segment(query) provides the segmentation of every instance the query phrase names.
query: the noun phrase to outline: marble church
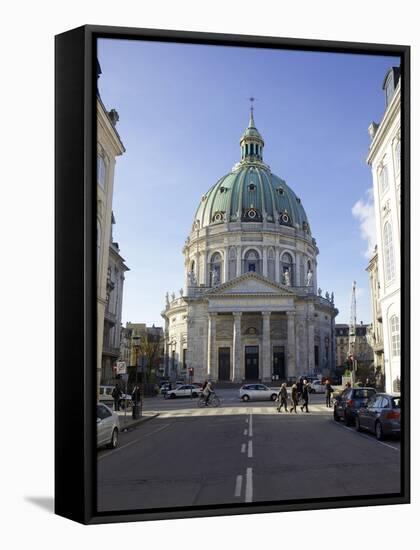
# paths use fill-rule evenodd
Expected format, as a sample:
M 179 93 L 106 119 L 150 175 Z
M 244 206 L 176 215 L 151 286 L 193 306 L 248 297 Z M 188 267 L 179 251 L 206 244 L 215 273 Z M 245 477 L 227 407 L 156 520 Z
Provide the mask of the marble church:
M 255 125 L 252 106 L 249 123 L 240 140 L 240 160 L 227 175 L 222 176 L 202 197 L 194 216 L 190 233 L 183 248 L 185 283 L 178 296 L 166 294 L 166 307 L 162 313 L 165 320 L 166 374 L 173 379 L 186 375 L 192 367 L 195 381 L 211 380 L 233 382 L 287 380 L 306 374 L 316 373 L 328 375 L 335 365 L 334 320 L 338 312 L 334 305 L 334 295 L 327 292 L 324 297 L 317 278 L 317 258 L 319 251 L 301 200 L 283 179 L 274 174 L 263 159 L 264 140 Z

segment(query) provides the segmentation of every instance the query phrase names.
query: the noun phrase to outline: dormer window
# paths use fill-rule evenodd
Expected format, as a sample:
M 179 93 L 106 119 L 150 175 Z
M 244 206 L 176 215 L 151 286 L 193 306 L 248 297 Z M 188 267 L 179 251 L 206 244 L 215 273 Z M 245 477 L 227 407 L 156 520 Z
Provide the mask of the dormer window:
M 222 186 L 221 186 L 219 190 L 220 190 L 220 193 L 223 193 L 228 189 L 226 188 Z
M 279 195 L 284 195 L 284 189 L 282 187 L 278 187 L 276 190 Z
M 301 204 L 301 199 L 300 198 L 296 198 L 297 203 L 300 204 Z
M 254 183 L 250 183 L 249 188 L 250 191 L 254 191 L 256 189 L 256 185 Z

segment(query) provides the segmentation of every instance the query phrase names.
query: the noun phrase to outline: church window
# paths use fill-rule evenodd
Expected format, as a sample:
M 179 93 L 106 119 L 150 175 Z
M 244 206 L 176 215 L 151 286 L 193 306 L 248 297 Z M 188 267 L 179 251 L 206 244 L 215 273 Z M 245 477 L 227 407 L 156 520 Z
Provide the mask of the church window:
M 254 191 L 256 187 L 254 183 L 250 183 L 249 188 L 250 191 Z
M 244 272 L 253 272 L 260 273 L 260 260 L 258 252 L 254 250 L 250 250 L 246 252 L 244 260 Z
M 385 277 L 387 282 L 391 281 L 395 276 L 395 262 L 393 241 L 391 223 L 387 222 L 384 227 L 383 237 L 384 245 L 385 269 Z
M 283 283 L 287 281 L 287 276 L 290 281 L 290 285 L 294 286 L 293 285 L 294 278 L 293 267 L 293 260 L 292 256 L 288 253 L 287 252 L 282 255 L 281 261 L 282 265 L 282 269 L 281 272 L 283 276 L 281 281 L 279 282 Z M 286 272 L 288 272 L 288 276 L 286 274 Z

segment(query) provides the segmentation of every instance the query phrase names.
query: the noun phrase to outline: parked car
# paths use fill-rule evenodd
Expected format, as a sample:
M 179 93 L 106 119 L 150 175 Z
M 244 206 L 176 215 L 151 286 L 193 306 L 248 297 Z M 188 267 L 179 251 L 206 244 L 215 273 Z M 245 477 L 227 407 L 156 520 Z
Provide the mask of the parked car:
M 176 388 L 172 390 L 168 390 L 165 395 L 165 398 L 187 397 L 191 397 L 195 398 L 198 397 L 202 389 L 196 385 L 190 384 L 186 384 L 184 385 L 180 385 L 176 387 Z
M 103 403 L 97 403 L 97 446 L 98 448 L 105 445 L 109 448 L 116 448 L 118 445 L 118 440 L 120 428 L 119 419 L 118 415 Z
M 315 380 L 310 383 L 310 390 L 309 388 L 310 393 L 325 393 L 325 384 L 322 383 L 321 380 Z
M 349 426 L 353 424 L 357 412 L 360 408 L 365 406 L 371 397 L 377 393 L 375 389 L 368 387 L 360 387 L 354 388 L 345 389 L 340 395 L 335 398 L 334 403 L 333 414 L 334 420 L 338 421 L 342 418 L 347 426 Z
M 262 384 L 246 384 L 240 388 L 239 393 L 239 398 L 244 401 L 255 400 L 271 400 L 273 401 L 277 398 L 279 389 L 274 388 L 270 388 Z
M 381 440 L 388 436 L 400 436 L 401 397 L 384 393 L 378 393 L 371 397 L 365 407 L 361 407 L 357 413 L 355 419 L 355 423 L 357 431 L 366 430 L 375 434 L 377 439 Z

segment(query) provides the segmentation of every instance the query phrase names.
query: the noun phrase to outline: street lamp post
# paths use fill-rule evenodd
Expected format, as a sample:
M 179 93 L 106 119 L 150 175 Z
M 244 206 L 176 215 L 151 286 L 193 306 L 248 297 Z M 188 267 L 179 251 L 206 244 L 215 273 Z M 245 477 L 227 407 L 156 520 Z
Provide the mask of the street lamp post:
M 138 388 L 138 368 L 140 348 L 140 342 L 139 344 L 140 337 L 136 336 L 132 338 L 137 342 L 133 346 L 135 353 L 135 382 L 134 401 L 132 415 L 133 419 L 137 419 L 141 416 L 142 412 L 142 407 L 138 405 L 137 399 L 138 391 L 137 386 Z M 140 403 L 142 406 L 142 392 L 140 392 Z

